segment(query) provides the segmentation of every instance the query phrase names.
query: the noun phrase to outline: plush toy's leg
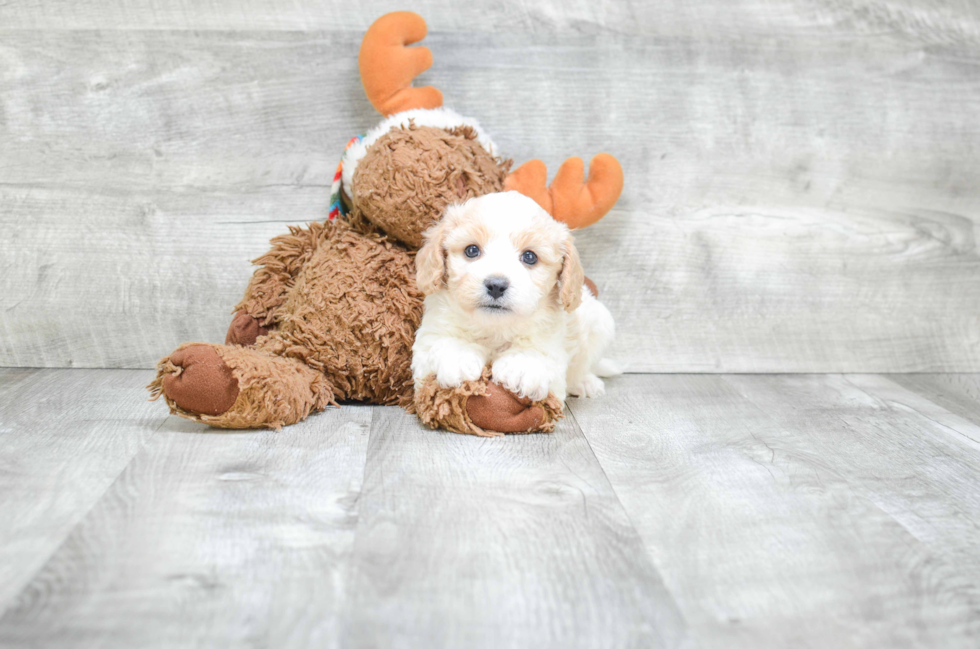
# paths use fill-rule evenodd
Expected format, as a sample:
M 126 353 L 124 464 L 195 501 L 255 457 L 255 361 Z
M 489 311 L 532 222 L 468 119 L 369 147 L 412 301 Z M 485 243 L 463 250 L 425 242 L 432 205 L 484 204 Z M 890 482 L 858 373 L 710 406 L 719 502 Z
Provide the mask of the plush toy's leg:
M 334 401 L 332 388 L 323 374 L 294 359 L 278 357 L 249 348 L 197 343 L 183 345 L 159 362 L 157 376 L 149 386 L 153 400 L 163 395 L 173 414 L 221 428 L 277 428 L 303 420 L 311 412 L 321 410 Z
M 244 311 L 242 310 L 236 312 L 226 334 L 225 345 L 236 345 L 250 347 L 254 345 L 258 337 L 263 336 L 268 334 L 271 328 L 262 325 L 260 320 L 250 315 Z
M 276 327 L 278 312 L 286 298 L 286 294 L 296 275 L 315 252 L 320 244 L 329 237 L 334 223 L 311 223 L 305 227 L 291 227 L 289 234 L 274 237 L 270 251 L 252 262 L 260 267 L 253 274 L 242 300 L 235 308 L 235 315 L 226 334 L 225 345 L 253 346 L 258 337 L 266 335 Z
M 489 367 L 480 380 L 466 382 L 458 388 L 441 388 L 432 376 L 415 390 L 413 403 L 410 410 L 415 412 L 423 424 L 431 428 L 441 428 L 459 433 L 483 436 L 499 436 L 506 433 L 552 432 L 557 420 L 563 417 L 562 404 L 552 394 L 539 403 L 519 397 L 490 380 Z

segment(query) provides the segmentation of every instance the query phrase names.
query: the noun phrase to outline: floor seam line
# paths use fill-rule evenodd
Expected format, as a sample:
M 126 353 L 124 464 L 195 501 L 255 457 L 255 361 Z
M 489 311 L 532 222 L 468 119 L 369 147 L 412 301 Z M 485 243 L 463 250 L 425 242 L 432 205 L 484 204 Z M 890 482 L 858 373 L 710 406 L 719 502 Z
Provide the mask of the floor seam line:
M 166 423 L 172 415 L 168 415 L 161 422 L 138 447 L 116 476 L 109 482 L 104 490 L 92 503 L 71 527 L 58 544 L 44 559 L 37 569 L 26 579 L 22 588 L 5 603 L 0 604 L 0 623 L 14 607 L 21 597 L 50 562 L 65 545 L 70 537 L 97 507 L 131 465 L 136 458 Z
M 641 546 L 647 559 L 659 578 L 664 590 L 670 597 L 674 604 L 675 609 L 687 628 L 690 629 L 690 623 L 677 598 L 668 586 L 662 568 L 651 554 L 643 537 L 628 510 L 623 503 L 618 492 L 615 488 L 578 420 L 572 407 L 566 401 L 566 408 L 572 421 L 581 434 L 601 473 L 615 499 L 616 503 L 620 508 Z

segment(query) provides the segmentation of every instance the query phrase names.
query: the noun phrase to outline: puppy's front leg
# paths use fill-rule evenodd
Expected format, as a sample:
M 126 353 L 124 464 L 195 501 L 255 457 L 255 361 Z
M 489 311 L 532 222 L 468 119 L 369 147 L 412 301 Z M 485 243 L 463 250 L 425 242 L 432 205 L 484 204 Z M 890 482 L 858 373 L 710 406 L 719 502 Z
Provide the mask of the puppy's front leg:
M 423 337 L 418 338 L 414 348 L 412 361 L 413 377 L 417 386 L 428 377 L 434 375 L 439 385 L 445 388 L 457 387 L 466 381 L 479 379 L 488 360 L 488 352 L 482 346 L 452 337 L 434 336 L 428 340 Z
M 544 399 L 551 391 L 559 400 L 564 400 L 566 395 L 566 373 L 567 359 L 562 357 L 562 350 L 542 350 L 514 347 L 505 352 L 493 362 L 492 369 L 493 380 L 509 390 L 519 395 L 536 401 Z

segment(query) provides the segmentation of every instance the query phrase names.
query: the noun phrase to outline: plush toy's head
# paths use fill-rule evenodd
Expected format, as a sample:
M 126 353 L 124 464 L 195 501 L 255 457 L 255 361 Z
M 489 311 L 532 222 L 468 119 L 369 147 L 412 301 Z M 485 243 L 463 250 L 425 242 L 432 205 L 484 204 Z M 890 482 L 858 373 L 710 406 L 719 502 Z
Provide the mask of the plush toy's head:
M 386 118 L 381 124 L 348 147 L 342 162 L 342 189 L 351 222 L 362 227 L 370 225 L 414 248 L 422 246 L 422 233 L 442 217 L 449 205 L 494 192 L 513 189 L 532 198 L 552 216 L 576 229 L 596 222 L 613 206 L 622 188 L 622 170 L 614 157 L 601 153 L 591 160 L 589 179 L 585 182 L 583 160 L 572 157 L 561 166 L 550 188 L 545 185 L 547 172 L 543 163 L 534 159 L 510 174 L 511 161 L 499 159 L 495 145 L 476 122 L 442 106 L 442 94 L 435 87 L 412 88 L 412 79 L 432 65 L 432 55 L 426 47 L 405 47 L 424 38 L 427 29 L 423 18 L 411 12 L 394 12 L 381 17 L 367 30 L 358 57 L 362 81 L 369 100 Z
M 497 158 L 492 144 L 475 123 L 471 123 L 446 108 L 420 111 L 407 111 L 387 120 L 348 150 L 345 156 L 344 182 L 351 205 L 349 219 L 356 224 L 368 222 L 415 249 L 422 245 L 422 233 L 440 218 L 449 205 L 489 193 L 501 191 L 511 163 Z

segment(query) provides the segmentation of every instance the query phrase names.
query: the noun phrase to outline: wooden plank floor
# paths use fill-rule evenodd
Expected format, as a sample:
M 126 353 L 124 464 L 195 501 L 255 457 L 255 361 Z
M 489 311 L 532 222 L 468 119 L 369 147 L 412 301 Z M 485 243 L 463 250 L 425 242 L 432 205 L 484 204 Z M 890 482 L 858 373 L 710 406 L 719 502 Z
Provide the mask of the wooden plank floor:
M 0 646 L 114 647 L 507 646 L 575 647 L 678 646 L 730 647 L 978 646 L 980 636 L 980 375 L 629 375 L 611 382 L 604 399 L 569 402 L 569 415 L 554 434 L 484 439 L 427 431 L 399 409 L 355 406 L 328 411 L 280 432 L 219 432 L 167 415 L 163 405 L 144 401 L 148 371 L 0 369 Z

